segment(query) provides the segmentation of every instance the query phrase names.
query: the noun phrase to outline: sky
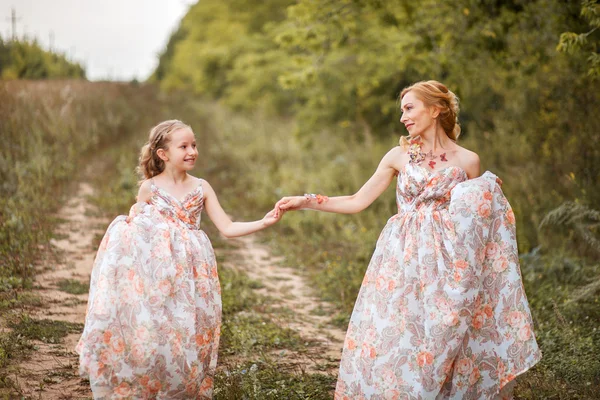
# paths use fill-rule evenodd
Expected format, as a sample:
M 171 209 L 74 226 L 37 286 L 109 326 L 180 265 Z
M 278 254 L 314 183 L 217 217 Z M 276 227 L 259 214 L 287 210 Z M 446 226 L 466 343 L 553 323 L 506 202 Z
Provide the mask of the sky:
M 85 67 L 88 80 L 130 80 L 134 78 L 144 80 L 152 73 L 158 62 L 158 54 L 165 48 L 171 34 L 177 27 L 181 19 L 196 0 L 0 0 L 0 35 L 4 38 L 9 38 L 12 34 L 11 9 L 15 9 L 17 18 L 16 29 L 17 37 L 37 38 L 39 43 L 46 49 L 50 47 L 67 55 L 69 59 L 77 61 Z

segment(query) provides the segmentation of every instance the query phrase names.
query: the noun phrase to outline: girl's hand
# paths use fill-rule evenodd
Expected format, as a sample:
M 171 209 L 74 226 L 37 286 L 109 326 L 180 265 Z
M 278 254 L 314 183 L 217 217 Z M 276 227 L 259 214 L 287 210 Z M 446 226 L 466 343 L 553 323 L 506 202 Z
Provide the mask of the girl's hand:
M 503 182 L 499 177 L 496 177 L 496 181 L 500 187 L 502 186 Z
M 284 197 L 276 203 L 275 208 L 282 211 L 291 211 L 300 209 L 307 204 L 307 199 L 303 196 L 293 196 L 289 197 Z
M 270 211 L 264 216 L 262 221 L 263 221 L 264 226 L 270 226 L 276 223 L 282 218 L 283 214 L 283 212 L 275 208 L 274 209 Z

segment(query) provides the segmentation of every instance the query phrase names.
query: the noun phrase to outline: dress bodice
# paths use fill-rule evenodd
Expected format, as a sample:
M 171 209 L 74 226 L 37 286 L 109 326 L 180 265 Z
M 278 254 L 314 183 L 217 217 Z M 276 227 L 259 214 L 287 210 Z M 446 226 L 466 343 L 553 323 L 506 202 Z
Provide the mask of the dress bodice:
M 151 182 L 151 197 L 150 204 L 154 205 L 159 211 L 163 215 L 169 220 L 175 221 L 179 221 L 190 229 L 196 230 L 200 229 L 201 213 L 204 208 L 204 199 L 202 186 L 201 182 L 181 200 L 176 199 L 173 195 L 155 185 L 153 179 Z
M 447 209 L 450 201 L 452 189 L 458 184 L 467 180 L 468 176 L 462 168 L 457 166 L 449 166 L 439 170 L 430 170 L 420 165 L 413 163 L 408 163 L 399 172 L 397 183 L 396 196 L 399 213 L 420 211 L 421 212 L 434 211 L 442 209 Z

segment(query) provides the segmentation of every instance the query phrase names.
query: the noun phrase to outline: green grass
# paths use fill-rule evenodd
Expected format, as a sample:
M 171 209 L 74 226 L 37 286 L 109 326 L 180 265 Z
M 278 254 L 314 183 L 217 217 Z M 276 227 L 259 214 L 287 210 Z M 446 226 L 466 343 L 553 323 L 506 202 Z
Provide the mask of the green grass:
M 28 291 L 13 291 L 1 292 L 0 290 L 0 312 L 13 309 L 26 309 L 34 307 L 39 307 L 43 305 L 43 301 L 39 296 L 32 293 Z
M 284 366 L 279 363 L 264 361 L 248 362 L 219 373 L 216 378 L 214 400 L 245 399 L 251 400 L 283 399 L 298 400 L 303 399 L 328 400 L 332 398 L 332 390 L 335 384 L 335 377 L 323 374 L 311 374 L 303 372 L 293 365 L 289 366 Z
M 83 324 L 79 323 L 73 323 L 62 321 L 58 321 L 46 319 L 35 319 L 23 313 L 19 318 L 8 323 L 8 327 L 13 330 L 11 334 L 30 340 L 36 340 L 52 344 L 61 342 L 64 337 L 71 333 L 80 333 L 83 329 Z
M 20 359 L 34 349 L 33 344 L 25 337 L 14 332 L 0 333 L 0 368 L 4 368 L 11 362 L 14 360 Z M 3 371 L 0 371 L 0 380 L 4 376 Z
M 89 283 L 83 283 L 77 280 L 73 279 L 64 279 L 59 281 L 57 285 L 60 290 L 67 293 L 77 295 L 81 294 L 85 294 L 89 292 Z
M 283 349 L 290 349 L 299 350 L 303 348 L 305 343 L 299 335 L 294 331 L 283 327 L 269 318 L 255 314 L 240 313 L 228 318 L 224 319 L 222 327 L 222 352 L 231 355 L 239 355 L 246 356 L 270 350 Z

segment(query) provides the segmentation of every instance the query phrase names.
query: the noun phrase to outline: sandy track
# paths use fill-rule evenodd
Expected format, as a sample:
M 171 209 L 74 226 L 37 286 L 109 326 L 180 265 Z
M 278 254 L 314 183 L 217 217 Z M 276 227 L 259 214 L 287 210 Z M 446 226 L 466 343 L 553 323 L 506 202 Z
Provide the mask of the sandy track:
M 39 273 L 36 277 L 34 293 L 42 298 L 43 307 L 30 312 L 31 316 L 37 319 L 46 319 L 76 323 L 84 323 L 88 294 L 70 294 L 58 289 L 58 283 L 65 279 L 76 280 L 87 286 L 89 279 L 96 251 L 94 240 L 97 235 L 103 234 L 109 221 L 92 216 L 95 210 L 86 198 L 93 194 L 92 187 L 82 182 L 76 192 L 58 212 L 57 217 L 62 219 L 55 236 L 60 239 L 52 239 L 50 244 L 60 251 L 62 263 L 45 263 L 38 268 Z M 91 399 L 92 395 L 87 382 L 78 376 L 78 355 L 73 351 L 81 334 L 72 332 L 64 338 L 63 342 L 54 344 L 35 342 L 36 350 L 28 359 L 19 364 L 13 378 L 22 397 L 35 399 Z
M 271 255 L 267 247 L 256 242 L 251 235 L 238 240 L 243 245 L 235 251 L 241 256 L 244 261 L 237 264 L 250 278 L 263 284 L 263 288 L 256 290 L 261 294 L 275 298 L 275 309 L 286 309 L 292 311 L 291 315 L 279 320 L 292 329 L 299 333 L 302 338 L 316 344 L 309 353 L 300 354 L 286 351 L 277 353 L 278 357 L 282 356 L 303 364 L 307 372 L 325 371 L 337 374 L 343 343 L 345 336 L 345 331 L 331 325 L 331 316 L 335 314 L 332 305 L 319 299 L 306 279 L 302 277 L 297 269 L 291 267 L 283 266 L 282 260 Z

